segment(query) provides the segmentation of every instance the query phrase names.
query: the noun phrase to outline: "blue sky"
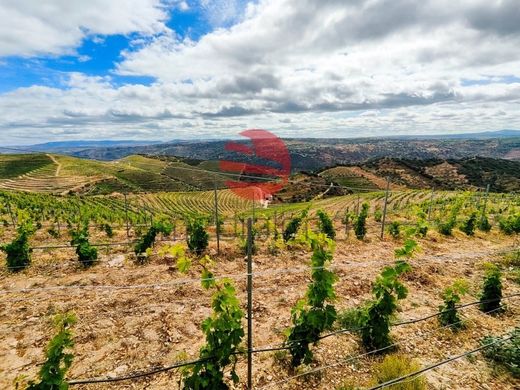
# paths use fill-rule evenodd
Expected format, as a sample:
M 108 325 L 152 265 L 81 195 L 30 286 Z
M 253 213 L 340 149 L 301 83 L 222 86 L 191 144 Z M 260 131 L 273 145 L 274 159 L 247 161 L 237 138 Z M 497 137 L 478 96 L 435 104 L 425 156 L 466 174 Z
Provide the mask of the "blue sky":
M 380 135 L 476 132 L 520 127 L 520 23 L 520 9 L 516 0 L 477 0 L 459 3 L 445 0 L 346 2 L 331 0 L 137 0 L 48 0 L 44 2 L 0 0 L 3 22 L 0 26 L 0 133 L 7 144 L 19 144 L 76 139 L 208 139 L 234 136 L 245 128 L 265 128 L 283 136 L 351 137 Z
M 135 46 L 132 42 L 139 38 L 138 34 L 90 35 L 84 37 L 72 55 L 49 56 L 45 55 L 27 57 L 13 56 L 5 57 L 0 60 L 0 92 L 7 92 L 22 87 L 29 87 L 34 84 L 63 88 L 63 78 L 70 72 L 79 72 L 89 76 L 110 76 L 115 84 L 141 84 L 148 85 L 154 81 L 153 77 L 133 76 L 122 76 L 114 72 L 115 66 L 122 59 L 121 52 L 134 50 Z M 168 10 L 168 19 L 165 25 L 176 33 L 180 39 L 188 38 L 195 40 L 208 33 L 214 28 L 201 8 L 196 6 L 183 11 L 176 8 Z

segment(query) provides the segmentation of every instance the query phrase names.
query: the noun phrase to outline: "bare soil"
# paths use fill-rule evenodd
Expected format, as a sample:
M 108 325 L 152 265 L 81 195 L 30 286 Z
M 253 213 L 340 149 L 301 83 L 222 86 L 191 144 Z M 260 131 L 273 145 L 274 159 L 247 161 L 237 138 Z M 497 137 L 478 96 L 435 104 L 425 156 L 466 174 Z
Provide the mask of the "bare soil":
M 44 349 L 53 333 L 50 320 L 55 313 L 71 310 L 76 313 L 74 361 L 68 376 L 73 379 L 124 375 L 197 357 L 203 339 L 200 324 L 211 312 L 211 294 L 201 288 L 196 270 L 185 276 L 176 271 L 173 259 L 154 254 L 147 265 L 136 265 L 126 247 L 103 250 L 99 264 L 89 269 L 81 269 L 72 249 L 38 251 L 33 254 L 33 266 L 17 274 L 1 273 L 0 282 L 0 388 L 14 388 L 13 381 L 22 374 L 33 379 L 44 357 Z M 411 260 L 414 271 L 404 278 L 410 294 L 400 305 L 399 320 L 423 317 L 439 310 L 441 290 L 458 278 L 466 278 L 472 287 L 463 302 L 476 301 L 483 275 L 483 263 L 489 261 L 500 262 L 503 257 L 497 253 L 517 246 L 512 238 L 494 233 L 469 238 L 458 232 L 450 239 L 432 232 L 420 244 L 423 250 Z M 344 358 L 364 353 L 357 335 L 346 334 L 324 339 L 314 348 L 315 362 L 310 366 L 291 370 L 283 353 L 255 353 L 253 381 L 255 390 L 268 386 L 273 389 L 334 389 L 345 383 L 368 386 L 375 363 L 381 360 L 381 356 L 371 356 L 344 363 Z M 308 266 L 311 253 L 295 247 L 276 256 L 269 255 L 261 244 L 260 253 L 254 257 L 254 347 L 258 348 L 283 343 L 283 332 L 290 324 L 290 308 L 304 295 L 309 278 Z M 401 353 L 411 356 L 424 366 L 477 347 L 482 336 L 504 334 L 518 325 L 520 299 L 510 299 L 505 313 L 495 316 L 485 315 L 473 307 L 463 310 L 467 327 L 459 332 L 440 328 L 436 318 L 392 329 L 392 333 Z M 334 268 L 338 275 L 336 307 L 340 309 L 355 307 L 370 298 L 371 283 L 384 266 L 393 263 L 393 251 L 403 243 L 388 238 L 381 242 L 374 234 L 364 242 L 340 236 L 334 258 Z M 462 359 L 428 372 L 426 376 L 430 389 L 518 389 L 520 385 L 508 374 L 494 367 L 478 353 L 473 359 Z M 245 309 L 245 262 L 234 241 L 221 242 L 221 256 L 216 256 L 215 243 L 211 244 L 210 252 L 217 261 L 216 276 L 229 276 L 236 280 L 238 295 Z M 175 370 L 137 380 L 100 384 L 72 386 L 79 389 L 178 389 L 179 372 Z M 237 367 L 241 383 L 231 388 L 245 389 L 246 363 L 242 357 Z M 504 295 L 520 292 L 520 286 L 504 277 Z M 332 366 L 291 380 L 287 378 L 311 369 L 328 365 Z

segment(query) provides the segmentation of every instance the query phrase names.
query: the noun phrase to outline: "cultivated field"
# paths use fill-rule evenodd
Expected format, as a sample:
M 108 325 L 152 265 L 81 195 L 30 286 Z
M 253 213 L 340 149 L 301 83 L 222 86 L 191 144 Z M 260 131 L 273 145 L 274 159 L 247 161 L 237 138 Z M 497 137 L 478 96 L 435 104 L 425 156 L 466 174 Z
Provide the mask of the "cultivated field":
M 219 254 L 211 219 L 214 208 L 213 193 L 164 193 L 128 196 L 127 210 L 123 197 L 56 197 L 38 194 L 3 193 L 1 242 L 8 242 L 15 237 L 12 216 L 17 224 L 28 218 L 43 225 L 28 242 L 34 249 L 30 266 L 15 274 L 4 268 L 0 280 L 0 333 L 4 342 L 0 348 L 0 381 L 2 388 L 12 388 L 14 380 L 24 375 L 34 379 L 44 359 L 44 350 L 53 333 L 51 319 L 54 314 L 73 311 L 77 317 L 74 333 L 73 363 L 67 377 L 71 380 L 123 377 L 198 358 L 204 339 L 200 324 L 212 313 L 212 293 L 202 288 L 196 267 L 186 275 L 178 271 L 177 258 L 165 249 L 186 239 L 182 215 L 207 215 L 209 220 L 210 245 L 206 252 L 215 260 L 214 275 L 216 279 L 227 277 L 235 284 L 240 305 L 246 311 L 246 265 L 244 261 L 242 221 L 255 213 L 258 251 L 253 257 L 253 366 L 253 388 L 294 389 L 306 388 L 327 389 L 370 388 L 377 365 L 384 357 L 363 346 L 356 332 L 337 331 L 346 328 L 340 321 L 323 334 L 331 334 L 311 348 L 315 356 L 311 363 L 291 368 L 289 352 L 277 349 L 286 341 L 286 331 L 291 325 L 291 309 L 305 294 L 311 275 L 309 266 L 312 251 L 303 238 L 319 230 L 316 213 L 321 208 L 333 218 L 336 246 L 329 268 L 337 274 L 335 307 L 340 315 L 370 300 L 373 283 L 384 267 L 395 263 L 394 249 L 403 247 L 411 236 L 420 247 L 408 260 L 413 270 L 401 277 L 409 296 L 399 301 L 392 323 L 415 319 L 419 321 L 391 327 L 392 351 L 411 358 L 422 368 L 477 347 L 486 335 L 502 336 L 518 326 L 520 291 L 518 235 L 504 227 L 504 220 L 518 214 L 520 205 L 518 197 L 500 194 L 418 191 L 392 191 L 387 202 L 385 237 L 381 240 L 381 221 L 377 214 L 384 206 L 385 192 L 356 194 L 291 205 L 277 205 L 264 209 L 238 198 L 229 191 L 218 191 L 219 217 L 224 218 Z M 441 366 L 424 374 L 430 389 L 517 388 L 518 382 L 504 369 L 477 354 Z M 440 324 L 436 315 L 442 302 L 441 291 L 459 279 L 466 280 L 469 288 L 461 303 L 478 302 L 488 261 L 494 263 L 502 270 L 504 312 L 485 314 L 474 304 L 459 310 L 466 326 L 458 331 Z M 182 372 L 177 368 L 153 375 L 115 382 L 72 385 L 77 389 L 177 388 Z M 70 242 L 68 223 L 74 228 L 79 219 L 70 221 L 77 214 L 88 217 L 90 242 L 117 245 L 99 247 L 98 261 L 91 267 L 81 266 Z M 173 214 L 177 219 L 176 230 L 159 239 L 144 264 L 136 263 L 132 241 L 149 228 L 149 218 L 173 220 Z M 275 231 L 282 233 L 290 222 L 305 209 L 310 210 L 300 226 L 298 238 L 284 244 L 274 238 Z M 367 235 L 361 240 L 354 236 L 355 225 L 345 220 L 345 214 L 358 215 L 365 202 L 368 206 Z M 488 232 L 476 229 L 469 235 L 460 230 L 474 212 L 487 217 L 493 228 Z M 224 379 L 232 388 L 245 389 L 246 357 L 240 354 L 236 368 L 241 382 L 233 386 L 226 370 Z M 456 212 L 452 234 L 441 234 L 438 227 Z M 429 228 L 424 237 L 408 232 L 424 224 Z M 108 221 L 113 227 L 112 237 L 98 227 Z M 47 228 L 56 226 L 62 220 L 59 236 L 51 236 Z M 387 227 L 398 222 L 399 232 L 392 237 Z M 131 226 L 127 237 L 126 221 Z

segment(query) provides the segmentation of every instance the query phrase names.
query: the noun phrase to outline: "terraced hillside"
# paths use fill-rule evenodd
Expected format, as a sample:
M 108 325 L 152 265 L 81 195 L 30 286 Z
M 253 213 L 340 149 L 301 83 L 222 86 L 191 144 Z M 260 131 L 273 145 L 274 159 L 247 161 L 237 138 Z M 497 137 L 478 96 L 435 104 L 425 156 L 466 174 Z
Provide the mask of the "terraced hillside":
M 101 171 L 81 174 L 77 171 L 65 170 L 62 169 L 63 165 L 54 156 L 48 155 L 35 155 L 21 156 L 2 156 L 0 159 L 0 173 L 1 171 L 0 189 L 9 190 L 20 190 L 30 192 L 55 193 L 63 193 L 80 189 L 88 185 L 107 178 Z M 25 164 L 26 161 L 30 163 Z
M 189 164 L 182 159 L 170 158 L 160 159 L 142 156 L 129 156 L 119 160 L 108 162 L 81 159 L 68 156 L 44 154 L 30 154 L 28 155 L 0 155 L 0 189 L 59 194 L 64 194 L 70 192 L 96 195 L 120 192 L 194 191 L 213 189 L 215 184 L 220 188 L 224 187 L 226 179 L 217 173 L 209 173 L 205 171 L 217 168 L 214 162 L 188 160 Z
M 381 189 L 386 185 L 386 178 L 389 177 L 394 189 L 413 188 L 418 189 L 437 188 L 449 190 L 483 188 L 489 184 L 492 192 L 515 192 L 520 190 L 520 162 L 516 161 L 479 157 L 457 160 L 447 160 L 435 159 L 421 160 L 386 158 L 377 159 L 355 166 L 339 166 L 323 170 L 318 174 L 327 179 L 349 187 L 358 187 L 364 190 Z

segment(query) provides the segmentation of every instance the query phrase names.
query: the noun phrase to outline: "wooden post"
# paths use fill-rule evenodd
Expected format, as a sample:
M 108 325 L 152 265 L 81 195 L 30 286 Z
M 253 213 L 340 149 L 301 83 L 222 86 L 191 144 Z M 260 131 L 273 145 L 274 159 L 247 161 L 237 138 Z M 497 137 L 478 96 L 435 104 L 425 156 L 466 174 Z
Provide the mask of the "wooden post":
M 488 196 L 489 196 L 490 184 L 487 184 L 486 189 L 484 200 L 484 205 L 483 203 L 481 218 L 481 223 L 484 220 L 487 206 Z
M 215 225 L 216 229 L 217 245 L 217 254 L 220 255 L 220 233 L 219 220 L 218 203 L 218 199 L 217 186 L 215 181 L 214 183 L 214 196 L 215 216 Z
M 431 218 L 432 209 L 433 205 L 434 196 L 435 188 L 433 187 L 431 192 L 430 201 L 428 212 L 428 214 L 427 221 L 430 222 Z
M 252 363 L 253 353 L 252 355 L 253 345 L 252 318 L 253 314 L 252 293 L 253 286 L 252 263 L 252 221 L 250 217 L 247 222 L 248 227 L 247 238 L 247 314 L 247 357 L 248 355 L 247 364 L 247 389 L 252 390 Z
M 384 237 L 384 235 L 385 226 L 387 209 L 390 184 L 390 179 L 391 178 L 387 177 L 387 183 L 385 197 L 383 213 L 382 220 L 381 233 L 380 237 L 382 241 Z
M 16 228 L 17 226 L 16 220 L 12 211 L 11 206 L 9 201 L 7 201 L 7 208 L 10 215 L 13 227 Z
M 127 196 L 125 192 L 124 196 L 125 204 L 125 212 L 126 230 L 127 238 L 131 237 L 130 236 L 130 232 L 129 234 L 130 229 L 129 224 L 128 207 Z

